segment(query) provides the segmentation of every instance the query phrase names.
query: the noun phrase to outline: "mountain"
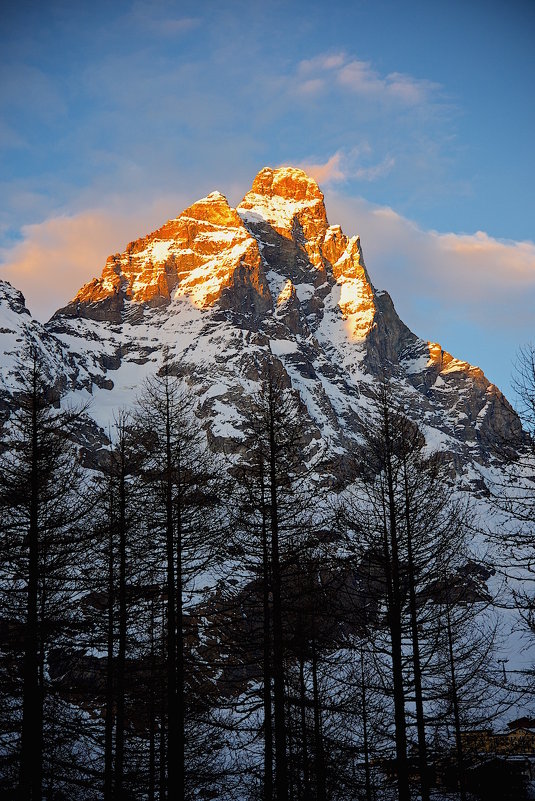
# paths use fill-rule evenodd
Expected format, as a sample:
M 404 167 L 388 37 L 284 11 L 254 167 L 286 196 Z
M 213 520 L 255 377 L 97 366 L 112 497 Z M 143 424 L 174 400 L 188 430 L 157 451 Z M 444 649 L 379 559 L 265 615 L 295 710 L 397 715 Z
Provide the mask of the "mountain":
M 349 453 L 360 431 L 373 386 L 385 379 L 421 427 L 429 445 L 447 452 L 459 471 L 466 460 L 489 461 L 495 445 L 521 437 L 520 421 L 505 398 L 478 368 L 451 356 L 439 344 L 422 341 L 401 321 L 387 292 L 374 288 L 365 263 L 359 237 L 347 237 L 339 225 L 329 225 L 323 195 L 315 181 L 297 168 L 262 169 L 236 210 L 217 191 L 200 200 L 155 231 L 128 244 L 124 251 L 108 257 L 101 276 L 90 281 L 45 326 L 30 318 L 21 295 L 4 282 L 0 296 L 3 332 L 9 334 L 2 363 L 3 403 L 8 404 L 17 382 L 16 352 L 24 336 L 30 336 L 42 350 L 52 380 L 67 396 L 92 400 L 90 415 L 106 430 L 116 409 L 133 405 L 144 377 L 159 368 L 165 352 L 198 398 L 200 409 L 212 447 L 223 448 L 228 437 L 239 432 L 241 400 L 257 388 L 261 365 L 266 360 L 275 361 L 301 395 L 315 436 L 339 460 Z

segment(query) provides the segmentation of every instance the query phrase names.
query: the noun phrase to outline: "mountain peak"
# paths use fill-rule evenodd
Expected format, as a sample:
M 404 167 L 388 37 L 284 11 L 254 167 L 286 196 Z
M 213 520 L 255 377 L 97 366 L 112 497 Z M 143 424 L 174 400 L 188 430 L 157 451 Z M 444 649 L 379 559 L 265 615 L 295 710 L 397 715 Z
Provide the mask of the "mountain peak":
M 18 315 L 24 314 L 30 316 L 30 313 L 26 307 L 25 303 L 25 299 L 22 293 L 8 282 L 4 280 L 0 280 L 0 306 L 4 309 L 8 309 L 15 314 Z
M 323 269 L 325 265 L 321 252 L 321 246 L 328 228 L 328 223 L 323 195 L 316 182 L 303 171 L 297 168 L 285 167 L 274 169 L 266 167 L 258 173 L 253 182 L 252 188 L 245 196 L 237 208 L 238 213 L 254 235 L 271 245 L 277 244 L 271 241 L 273 234 L 287 240 L 291 240 L 306 253 L 312 265 L 317 269 Z
M 285 167 L 274 169 L 266 167 L 259 172 L 253 182 L 251 190 L 244 197 L 237 210 L 245 221 L 267 223 L 284 236 L 288 237 L 295 234 L 296 226 L 302 228 L 306 239 L 309 239 L 310 228 L 314 229 L 314 236 L 324 235 L 328 225 L 323 195 L 316 182 L 299 168 Z
M 100 278 L 96 278 L 81 288 L 72 302 L 56 314 L 121 322 L 125 300 L 154 307 L 167 305 L 173 298 L 188 297 L 194 306 L 202 308 L 213 304 L 226 288 L 244 284 L 254 286 L 260 295 L 259 304 L 265 303 L 269 293 L 260 274 L 260 255 L 257 242 L 249 233 L 237 211 L 230 207 L 224 195 L 216 191 L 187 207 L 178 217 L 168 220 L 161 228 L 128 244 L 124 252 L 109 256 Z M 234 274 L 241 267 L 240 277 Z
M 300 202 L 305 201 L 319 201 L 324 202 L 324 197 L 316 181 L 300 169 L 292 167 L 282 167 L 274 169 L 265 167 L 258 173 L 253 182 L 251 192 L 255 194 L 270 198 L 277 197 L 287 200 Z
M 191 206 L 184 210 L 177 220 L 188 218 L 194 220 L 208 223 L 219 226 L 237 228 L 242 227 L 243 223 L 235 210 L 231 208 L 225 196 L 218 191 L 214 191 L 207 196 L 195 202 Z

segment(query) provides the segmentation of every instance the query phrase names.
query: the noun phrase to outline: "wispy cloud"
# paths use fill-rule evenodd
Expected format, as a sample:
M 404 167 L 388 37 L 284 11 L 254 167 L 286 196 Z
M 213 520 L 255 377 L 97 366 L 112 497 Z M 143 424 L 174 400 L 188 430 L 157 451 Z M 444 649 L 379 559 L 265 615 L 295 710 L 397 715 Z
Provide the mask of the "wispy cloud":
M 343 151 L 336 151 L 325 163 L 303 162 L 297 165 L 320 184 L 325 184 L 334 182 L 343 181 L 347 178 L 347 173 L 342 164 L 344 157 Z
M 118 243 L 124 238 L 126 224 L 99 211 L 89 211 L 74 217 L 59 217 L 50 219 L 38 224 L 25 226 L 22 230 L 22 240 L 1 254 L 3 263 L 0 268 L 0 276 L 23 291 L 31 312 L 42 319 L 48 317 L 57 308 L 70 300 L 82 284 L 101 271 L 108 253 L 116 251 Z
M 315 179 L 321 185 L 325 185 L 343 182 L 353 179 L 370 182 L 375 181 L 389 174 L 395 164 L 395 159 L 391 156 L 387 156 L 377 163 L 369 163 L 372 156 L 372 149 L 366 144 L 359 148 L 352 148 L 349 152 L 339 150 L 328 158 L 325 162 L 319 162 L 306 160 L 297 164 L 302 169 Z
M 358 94 L 369 96 L 373 95 L 376 100 L 394 100 L 408 106 L 413 106 L 426 102 L 434 91 L 439 89 L 439 85 L 424 79 L 417 79 L 409 75 L 396 72 L 381 76 L 369 63 L 355 59 L 347 63 L 338 71 L 336 78 L 339 84 Z
M 383 75 L 372 66 L 371 62 L 352 57 L 343 52 L 322 54 L 300 62 L 297 69 L 297 90 L 304 95 L 317 94 L 329 88 L 338 87 L 378 102 L 392 102 L 406 106 L 416 106 L 425 103 L 440 90 L 440 85 L 434 82 L 399 72 L 393 72 Z
M 149 33 L 162 37 L 173 37 L 187 32 L 197 27 L 201 22 L 200 17 L 176 15 L 172 13 L 174 9 L 166 3 L 156 2 L 144 2 L 140 1 L 134 3 L 127 17 L 128 21 L 145 33 Z
M 433 234 L 445 256 L 453 256 L 470 260 L 472 267 L 472 278 L 477 280 L 479 286 L 483 286 L 484 281 L 499 285 L 528 286 L 535 285 L 535 243 L 530 241 L 520 241 L 497 239 L 490 236 L 486 232 L 479 231 L 472 235 L 447 233 L 443 234 L 435 233 Z
M 459 175 L 452 169 L 457 153 L 456 125 L 458 110 L 441 85 L 426 78 L 400 71 L 380 71 L 373 62 L 361 59 L 353 52 L 336 51 L 317 54 L 299 62 L 291 68 L 279 96 L 287 102 L 288 108 L 299 109 L 302 119 L 302 128 L 311 129 L 309 141 L 316 149 L 299 155 L 298 161 L 321 180 L 330 184 L 346 182 L 382 182 L 392 188 L 390 195 L 397 200 L 402 197 L 408 205 L 415 199 L 427 198 L 436 205 L 438 196 L 461 192 Z M 463 177 L 466 185 L 472 176 Z M 366 142 L 374 145 L 366 150 Z
M 396 252 L 410 258 L 410 263 L 405 263 L 400 277 L 410 294 L 415 288 L 420 295 L 430 290 L 447 303 L 454 302 L 466 308 L 473 306 L 472 317 L 480 317 L 485 324 L 493 327 L 496 323 L 488 318 L 483 308 L 485 303 L 499 304 L 502 309 L 501 317 L 514 325 L 516 318 L 515 303 L 507 303 L 507 298 L 525 290 L 535 289 L 535 242 L 494 238 L 485 232 L 478 231 L 473 234 L 427 231 L 388 207 L 378 207 L 361 200 L 358 200 L 360 221 L 371 238 L 370 244 L 375 256 Z
M 365 166 L 357 168 L 354 173 L 354 177 L 361 180 L 368 181 L 374 181 L 384 177 L 389 174 L 395 165 L 395 159 L 390 156 L 385 156 L 379 163 L 364 167 Z
M 310 59 L 301 60 L 298 65 L 298 74 L 305 76 L 312 73 L 323 73 L 332 70 L 340 69 L 347 62 L 347 55 L 343 52 L 336 53 L 322 53 Z
M 311 96 L 316 95 L 320 92 L 325 88 L 326 84 L 325 80 L 322 78 L 311 78 L 303 81 L 299 82 L 298 87 L 298 92 L 305 96 L 309 95 Z

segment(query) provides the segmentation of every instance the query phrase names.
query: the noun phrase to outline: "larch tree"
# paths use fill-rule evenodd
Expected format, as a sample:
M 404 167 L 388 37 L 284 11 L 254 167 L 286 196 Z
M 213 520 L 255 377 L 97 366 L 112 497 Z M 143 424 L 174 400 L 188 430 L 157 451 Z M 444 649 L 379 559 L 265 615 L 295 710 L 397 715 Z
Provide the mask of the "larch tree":
M 398 797 L 402 801 L 410 797 L 408 761 L 414 729 L 421 798 L 429 799 L 431 778 L 428 749 L 433 697 L 437 690 L 437 681 L 445 687 L 447 666 L 436 661 L 437 643 L 444 631 L 442 610 L 436 596 L 444 575 L 459 576 L 471 557 L 466 545 L 467 518 L 465 507 L 454 499 L 447 472 L 447 464 L 439 454 L 426 454 L 424 439 L 417 426 L 408 419 L 386 386 L 381 386 L 371 410 L 370 422 L 364 433 L 364 445 L 358 453 L 356 471 L 359 476 L 353 491 L 345 494 L 340 513 L 350 532 L 358 569 L 364 577 L 368 573 L 369 594 L 367 627 L 374 626 L 376 633 L 373 645 L 377 664 L 384 677 L 385 687 L 392 699 Z
M 211 571 L 220 559 L 225 530 L 222 515 L 222 474 L 216 458 L 208 451 L 205 433 L 195 413 L 195 407 L 184 381 L 172 373 L 172 366 L 167 357 L 157 375 L 148 379 L 139 397 L 135 418 L 141 467 L 140 475 L 151 509 L 150 530 L 156 552 L 161 555 L 162 578 L 165 607 L 165 701 L 167 729 L 165 739 L 165 755 L 162 751 L 160 771 L 165 773 L 167 798 L 191 798 L 194 791 L 192 779 L 199 770 L 195 761 L 200 752 L 195 740 L 205 730 L 200 721 L 193 727 L 190 720 L 194 693 L 188 643 L 188 610 L 192 603 L 200 601 L 197 584 L 199 579 Z
M 57 656 L 72 634 L 76 593 L 76 556 L 81 524 L 87 509 L 83 499 L 83 483 L 77 449 L 74 444 L 75 435 L 83 410 L 63 409 L 53 388 L 37 348 L 29 344 L 22 370 L 22 390 L 16 395 L 17 406 L 4 426 L 0 459 L 0 519 L 2 530 L 2 572 L 1 591 L 12 637 L 12 674 L 15 678 L 9 708 L 16 720 L 3 747 L 14 754 L 18 777 L 12 777 L 20 799 L 42 800 L 48 751 L 54 744 L 45 737 L 48 705 L 53 694 L 51 656 Z
M 305 422 L 304 408 L 298 394 L 292 389 L 280 363 L 275 360 L 260 367 L 260 389 L 244 410 L 243 439 L 235 445 L 242 456 L 231 470 L 238 483 L 234 515 L 236 539 L 241 555 L 240 570 L 251 576 L 248 591 L 258 599 L 250 604 L 251 614 L 257 617 L 255 654 L 249 653 L 246 658 L 256 661 L 261 687 L 263 751 L 262 796 L 265 801 L 289 799 L 291 789 L 290 738 L 288 694 L 289 662 L 296 657 L 290 652 L 291 618 L 295 611 L 292 594 L 297 578 L 299 558 L 304 556 L 311 540 L 315 507 L 310 476 L 314 450 Z M 244 591 L 241 586 L 238 595 L 243 599 Z M 305 768 L 304 782 L 308 781 Z

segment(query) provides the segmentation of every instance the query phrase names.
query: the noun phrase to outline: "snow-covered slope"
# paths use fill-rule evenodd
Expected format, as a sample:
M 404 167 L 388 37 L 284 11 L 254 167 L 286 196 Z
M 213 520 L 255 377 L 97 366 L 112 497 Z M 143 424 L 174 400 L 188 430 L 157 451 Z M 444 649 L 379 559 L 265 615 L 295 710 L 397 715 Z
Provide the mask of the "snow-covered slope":
M 32 318 L 27 308 L 22 293 L 5 281 L 0 281 L 0 423 L 8 416 L 13 395 L 20 389 L 23 378 L 22 368 L 25 358 L 33 347 L 40 356 L 40 362 L 47 375 L 51 390 L 59 395 L 76 382 L 76 369 L 73 359 L 65 346 L 38 321 Z
M 373 288 L 363 257 L 359 237 L 348 238 L 338 225 L 329 225 L 322 194 L 316 182 L 299 169 L 263 169 L 256 177 L 250 190 L 235 210 L 218 191 L 199 201 L 154 232 L 128 245 L 124 251 L 109 257 L 101 276 L 84 285 L 72 302 L 57 312 L 46 326 L 27 322 L 23 306 L 14 311 L 14 289 L 0 298 L 15 331 L 3 349 L 8 355 L 3 362 L 3 384 L 9 388 L 16 371 L 13 360 L 22 331 L 29 327 L 63 378 L 65 389 L 78 397 L 92 397 L 91 415 L 106 429 L 116 409 L 133 404 L 144 376 L 158 369 L 166 349 L 176 371 L 184 375 L 199 401 L 199 410 L 215 447 L 239 430 L 241 399 L 256 390 L 261 366 L 266 359 L 278 361 L 293 386 L 300 392 L 316 436 L 333 455 L 346 455 L 358 435 L 373 384 L 386 379 L 422 426 L 430 445 L 450 452 L 458 466 L 466 459 L 487 460 L 494 441 L 520 436 L 520 422 L 499 390 L 488 382 L 480 370 L 445 353 L 438 344 L 421 341 L 400 320 L 388 294 Z

